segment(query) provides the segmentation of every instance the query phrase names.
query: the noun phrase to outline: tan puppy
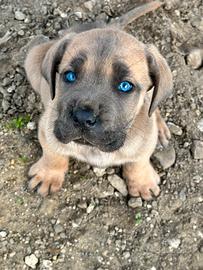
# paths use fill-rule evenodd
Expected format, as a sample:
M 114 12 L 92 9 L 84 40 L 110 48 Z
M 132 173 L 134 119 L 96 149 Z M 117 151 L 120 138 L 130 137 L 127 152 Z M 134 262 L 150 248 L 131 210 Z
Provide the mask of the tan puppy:
M 27 76 L 32 86 L 40 95 L 45 109 L 39 124 L 39 140 L 43 150 L 43 154 L 39 161 L 32 166 L 29 172 L 31 177 L 30 188 L 35 189 L 42 195 L 57 191 L 61 188 L 68 165 L 68 157 L 70 156 L 97 166 L 104 167 L 116 165 L 123 165 L 123 174 L 127 182 L 129 193 L 133 196 L 141 196 L 145 199 L 151 199 L 153 193 L 156 197 L 159 193 L 159 177 L 150 163 L 150 158 L 156 146 L 159 132 L 160 141 L 165 145 L 170 137 L 170 132 L 161 117 L 157 108 L 158 104 L 171 93 L 172 85 L 172 78 L 170 70 L 166 62 L 155 47 L 151 45 L 145 45 L 132 36 L 118 29 L 117 26 L 124 26 L 138 16 L 158 7 L 160 4 L 155 1 L 133 10 L 114 24 L 107 25 L 95 23 L 84 25 L 68 30 L 61 39 L 42 44 L 33 48 L 28 54 L 25 64 Z

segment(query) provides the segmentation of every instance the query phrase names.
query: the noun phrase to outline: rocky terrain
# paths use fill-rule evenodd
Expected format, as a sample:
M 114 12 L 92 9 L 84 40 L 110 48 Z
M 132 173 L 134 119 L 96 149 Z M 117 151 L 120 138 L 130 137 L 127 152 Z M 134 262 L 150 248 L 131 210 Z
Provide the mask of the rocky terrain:
M 59 31 L 77 23 L 99 19 L 107 21 L 122 14 L 142 2 L 134 0 L 94 0 L 86 1 L 58 0 L 54 1 L 42 0 L 0 0 L 0 206 L 0 269 L 5 270 L 39 269 L 70 270 L 196 270 L 203 269 L 203 157 L 203 69 L 201 69 L 201 54 L 190 55 L 191 49 L 203 48 L 203 2 L 199 0 L 191 1 L 167 0 L 161 8 L 138 19 L 128 27 L 127 31 L 146 43 L 154 43 L 166 58 L 172 70 L 174 79 L 174 93 L 161 107 L 162 113 L 168 124 L 172 133 L 171 145 L 166 149 L 157 148 L 152 160 L 161 176 L 161 193 L 158 198 L 148 202 L 126 196 L 125 182 L 120 178 L 120 168 L 108 168 L 104 170 L 93 168 L 86 164 L 72 160 L 70 170 L 67 175 L 65 184 L 60 192 L 44 199 L 34 193 L 29 193 L 27 189 L 27 171 L 31 164 L 39 158 L 41 151 L 37 138 L 37 123 L 42 107 L 38 97 L 32 90 L 26 79 L 23 65 L 28 43 L 37 36 L 57 37 Z

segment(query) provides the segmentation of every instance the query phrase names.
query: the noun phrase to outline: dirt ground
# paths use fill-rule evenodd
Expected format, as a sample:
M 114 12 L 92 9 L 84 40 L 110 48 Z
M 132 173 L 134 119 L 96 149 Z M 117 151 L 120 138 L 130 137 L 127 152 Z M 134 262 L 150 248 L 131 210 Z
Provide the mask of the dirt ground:
M 52 38 L 57 36 L 58 31 L 78 22 L 100 19 L 109 20 L 109 18 L 118 16 L 136 5 L 139 1 L 103 0 L 78 1 L 66 0 L 49 1 L 45 0 L 0 0 L 0 37 L 4 36 L 8 30 L 9 40 L 0 45 L 0 269 L 5 270 L 39 269 L 96 270 L 162 270 L 197 270 L 203 269 L 203 193 L 203 160 L 197 157 L 202 154 L 203 128 L 201 122 L 203 118 L 203 69 L 194 70 L 187 64 L 186 55 L 189 49 L 203 45 L 203 2 L 199 0 L 190 1 L 168 0 L 159 10 L 141 17 L 129 26 L 127 30 L 145 43 L 154 43 L 166 58 L 172 70 L 174 79 L 174 93 L 162 106 L 162 113 L 173 133 L 171 143 L 172 155 L 168 169 L 158 163 L 159 154 L 166 159 L 166 151 L 158 149 L 153 159 L 161 176 L 161 195 L 152 201 L 146 202 L 138 200 L 138 207 L 134 208 L 128 206 L 129 197 L 124 197 L 109 184 L 108 176 L 120 173 L 119 168 L 110 168 L 105 171 L 92 169 L 89 165 L 72 160 L 70 170 L 66 177 L 66 181 L 61 192 L 43 199 L 37 194 L 27 192 L 27 171 L 30 165 L 39 158 L 41 151 L 37 138 L 37 122 L 41 108 L 39 99 L 26 81 L 23 65 L 27 43 L 36 35 L 45 35 Z

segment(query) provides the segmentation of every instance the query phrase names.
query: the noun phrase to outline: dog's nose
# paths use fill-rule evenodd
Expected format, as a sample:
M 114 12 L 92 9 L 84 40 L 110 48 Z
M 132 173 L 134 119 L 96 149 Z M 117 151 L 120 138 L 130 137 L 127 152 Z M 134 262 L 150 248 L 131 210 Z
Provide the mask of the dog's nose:
M 86 109 L 79 108 L 73 112 L 73 119 L 76 123 L 80 123 L 79 124 L 89 128 L 94 127 L 96 123 L 96 115 L 95 115 L 93 110 L 89 109 L 86 108 Z

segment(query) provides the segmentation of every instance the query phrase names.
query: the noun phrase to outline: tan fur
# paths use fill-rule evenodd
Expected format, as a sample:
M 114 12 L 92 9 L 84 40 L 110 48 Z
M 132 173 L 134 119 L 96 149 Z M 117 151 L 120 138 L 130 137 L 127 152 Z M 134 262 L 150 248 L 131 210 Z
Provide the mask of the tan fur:
M 159 177 L 150 163 L 150 158 L 156 146 L 159 130 L 161 141 L 164 143 L 170 136 L 169 130 L 160 115 L 158 108 L 149 118 L 148 114 L 153 94 L 153 88 L 150 92 L 143 91 L 137 105 L 127 108 L 133 117 L 124 145 L 120 149 L 110 153 L 100 151 L 98 148 L 71 142 L 65 145 L 57 140 L 53 133 L 53 126 L 57 116 L 56 108 L 58 99 L 60 95 L 60 87 L 57 77 L 56 84 L 56 97 L 52 101 L 49 91 L 50 86 L 39 71 L 46 53 L 54 43 L 47 43 L 39 46 L 31 50 L 27 57 L 25 65 L 26 72 L 32 86 L 40 94 L 45 107 L 45 110 L 39 124 L 39 137 L 41 145 L 43 149 L 43 156 L 38 162 L 31 167 L 29 174 L 33 177 L 30 184 L 30 189 L 35 189 L 40 182 L 43 182 L 38 191 L 41 195 L 47 195 L 49 191 L 54 192 L 59 190 L 64 180 L 64 174 L 68 167 L 68 157 L 70 156 L 89 163 L 95 166 L 105 167 L 124 164 L 123 170 L 123 174 L 127 181 L 129 192 L 132 196 L 141 196 L 146 200 L 152 198 L 152 192 L 156 197 L 160 191 L 158 186 L 159 182 Z M 110 31 L 116 36 L 119 41 L 125 40 L 126 47 L 122 48 L 114 47 L 118 57 L 124 58 L 126 63 L 134 70 L 134 75 L 136 80 L 142 83 L 144 89 L 149 88 L 151 81 L 148 75 L 148 68 L 144 45 L 133 37 L 118 30 L 111 28 L 101 31 Z M 59 67 L 59 73 L 63 70 L 67 69 L 67 64 L 70 60 L 70 57 L 84 48 L 87 50 L 89 41 L 86 37 L 86 32 L 76 35 L 68 49 L 64 54 Z M 159 65 L 164 65 L 163 70 L 159 71 L 164 78 L 163 84 L 171 83 L 171 78 L 166 81 L 171 75 L 166 63 L 158 52 L 153 47 L 153 51 L 156 60 Z M 92 63 L 96 56 L 93 51 L 91 54 L 92 59 L 89 58 L 85 67 L 91 73 Z M 108 58 L 105 63 L 107 75 L 111 73 L 111 64 L 112 59 Z M 92 41 L 98 33 L 99 29 L 91 30 L 91 35 Z M 158 94 L 160 99 L 166 94 L 161 87 Z M 136 64 L 132 59 L 135 54 L 137 58 Z M 153 111 L 159 102 L 153 107 Z M 70 37 L 66 36 L 62 39 Z

